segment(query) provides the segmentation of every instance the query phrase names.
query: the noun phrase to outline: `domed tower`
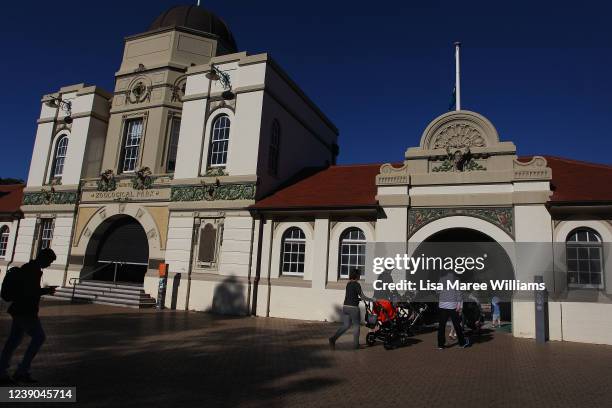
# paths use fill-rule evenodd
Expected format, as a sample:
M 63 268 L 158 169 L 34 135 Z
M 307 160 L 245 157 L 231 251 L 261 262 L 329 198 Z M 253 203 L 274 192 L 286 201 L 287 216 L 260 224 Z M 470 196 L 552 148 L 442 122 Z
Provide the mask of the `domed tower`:
M 209 63 L 213 57 L 237 52 L 236 42 L 227 25 L 218 17 L 204 8 L 192 5 L 171 7 L 155 18 L 146 32 L 126 37 L 122 62 L 119 71 L 115 73 L 116 80 L 102 169 L 111 170 L 116 174 L 130 174 L 146 166 L 155 174 L 172 174 L 176 163 L 176 148 L 186 83 L 186 72 L 189 67 Z

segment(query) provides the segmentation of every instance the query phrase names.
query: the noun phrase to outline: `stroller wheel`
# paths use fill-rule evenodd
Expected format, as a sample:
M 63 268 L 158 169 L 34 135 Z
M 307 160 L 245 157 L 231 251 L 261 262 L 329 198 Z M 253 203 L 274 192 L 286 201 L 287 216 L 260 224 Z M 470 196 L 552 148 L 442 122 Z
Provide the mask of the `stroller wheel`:
M 368 346 L 372 346 L 375 344 L 376 340 L 376 335 L 372 332 L 371 332 L 367 334 L 366 339 L 366 343 Z

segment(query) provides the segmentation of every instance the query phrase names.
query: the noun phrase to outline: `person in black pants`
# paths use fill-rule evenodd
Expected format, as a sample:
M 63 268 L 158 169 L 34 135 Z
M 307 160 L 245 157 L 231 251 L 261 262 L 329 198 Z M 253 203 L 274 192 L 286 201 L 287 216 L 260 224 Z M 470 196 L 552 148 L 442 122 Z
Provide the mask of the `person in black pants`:
M 40 284 L 42 275 L 42 269 L 47 268 L 56 258 L 54 251 L 49 248 L 40 251 L 36 259 L 21 266 L 18 272 L 19 282 L 18 293 L 7 311 L 12 317 L 11 331 L 0 356 L 0 384 L 23 383 L 37 383 L 30 375 L 30 368 L 32 361 L 44 342 L 46 337 L 38 316 L 39 310 L 40 296 L 55 293 L 55 287 L 41 288 Z M 9 376 L 8 371 L 13 354 L 22 341 L 24 334 L 28 334 L 32 339 L 12 379 Z
M 329 338 L 329 342 L 330 348 L 334 349 L 337 339 L 343 334 L 353 325 L 353 347 L 359 350 L 360 321 L 360 314 L 359 303 L 361 300 L 368 301 L 372 301 L 372 299 L 364 295 L 361 286 L 358 281 L 360 277 L 360 270 L 356 268 L 349 272 L 349 281 L 346 286 L 345 293 L 345 298 L 342 311 L 343 312 L 342 317 L 343 324 L 332 337 Z
M 448 318 L 450 317 L 460 346 L 464 348 L 469 346 L 469 340 L 464 339 L 464 334 L 461 325 L 461 320 L 460 315 L 463 305 L 461 292 L 457 290 L 448 288 L 448 282 L 453 282 L 456 278 L 452 272 L 445 276 L 439 281 L 445 286 L 439 293 L 439 314 L 437 340 L 439 349 L 444 349 L 445 345 L 445 331 Z

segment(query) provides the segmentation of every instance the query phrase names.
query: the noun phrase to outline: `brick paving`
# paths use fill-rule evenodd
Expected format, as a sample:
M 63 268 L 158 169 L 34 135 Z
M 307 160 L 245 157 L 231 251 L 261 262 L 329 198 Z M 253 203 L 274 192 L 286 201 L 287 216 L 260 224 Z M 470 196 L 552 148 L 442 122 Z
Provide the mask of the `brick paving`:
M 49 339 L 35 362 L 33 374 L 45 385 L 72 385 L 77 387 L 78 404 L 69 406 L 102 407 L 351 407 L 359 406 L 444 407 L 482 406 L 491 407 L 609 407 L 612 403 L 612 347 L 563 342 L 536 345 L 533 340 L 517 339 L 506 333 L 492 332 L 485 335 L 470 349 L 451 347 L 441 351 L 435 348 L 435 332 L 417 335 L 410 346 L 386 352 L 381 345 L 355 351 L 349 348 L 351 337 L 347 335 L 339 340 L 336 352 L 327 348 L 327 337 L 337 328 L 335 324 L 267 318 L 230 318 L 192 312 L 147 310 L 143 311 L 98 305 L 72 305 L 52 300 L 43 302 L 41 314 Z M 11 318 L 3 312 L 0 318 L 0 336 L 4 342 Z

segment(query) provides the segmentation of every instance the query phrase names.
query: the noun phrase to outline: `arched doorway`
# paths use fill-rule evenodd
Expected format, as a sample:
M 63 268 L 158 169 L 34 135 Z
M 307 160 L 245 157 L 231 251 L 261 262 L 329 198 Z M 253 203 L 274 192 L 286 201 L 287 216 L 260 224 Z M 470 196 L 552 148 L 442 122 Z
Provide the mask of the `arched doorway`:
M 125 215 L 116 215 L 106 220 L 100 224 L 91 237 L 87 246 L 85 258 L 85 266 L 80 276 L 90 279 L 97 280 L 138 283 L 142 283 L 147 270 L 149 257 L 149 248 L 147 236 L 142 226 L 135 218 Z
M 511 309 L 512 291 L 492 288 L 491 281 L 515 280 L 514 268 L 507 252 L 502 245 L 486 234 L 470 228 L 448 228 L 435 233 L 419 244 L 412 255 L 413 257 L 434 258 L 484 258 L 482 269 L 466 270 L 457 276 L 461 282 L 472 283 L 487 283 L 488 291 L 476 291 L 472 293 L 481 303 L 490 303 L 494 295 L 500 300 L 501 316 L 502 321 L 510 322 L 512 318 Z M 420 271 L 406 279 L 415 281 L 426 280 L 438 283 L 442 271 L 438 267 Z M 419 293 L 420 298 L 430 301 L 437 299 L 437 294 L 432 292 Z

